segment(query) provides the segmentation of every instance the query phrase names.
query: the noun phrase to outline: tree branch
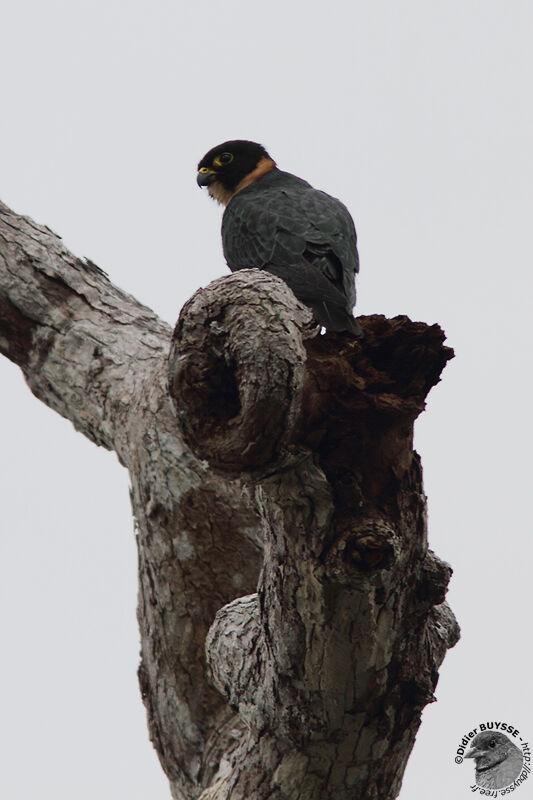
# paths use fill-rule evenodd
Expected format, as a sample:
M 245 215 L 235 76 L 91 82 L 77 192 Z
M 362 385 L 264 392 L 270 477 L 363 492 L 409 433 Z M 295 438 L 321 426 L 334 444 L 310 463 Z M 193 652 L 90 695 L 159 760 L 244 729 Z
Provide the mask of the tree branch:
M 263 800 L 351 798 L 391 800 L 397 793 L 424 705 L 431 701 L 444 651 L 458 640 L 458 626 L 444 599 L 451 570 L 428 549 L 420 462 L 412 447 L 413 424 L 450 354 L 439 327 L 374 316 L 360 319 L 366 335 L 362 342 L 337 334 L 318 336 L 309 312 L 277 278 L 250 269 L 215 282 L 195 295 L 185 306 L 176 327 L 167 365 L 170 330 L 153 313 L 113 286 L 98 268 L 71 255 L 52 232 L 0 206 L 0 350 L 21 367 L 32 391 L 95 442 L 115 450 L 130 473 L 139 552 L 139 620 L 143 653 L 139 676 L 152 738 L 176 800 Z
M 33 393 L 40 399 L 63 416 L 71 420 L 76 428 L 96 443 L 117 451 L 120 457 L 128 456 L 123 444 L 128 409 L 138 390 L 137 372 L 130 369 L 132 361 L 157 366 L 167 350 L 168 328 L 151 311 L 111 284 L 104 273 L 92 263 L 72 256 L 52 231 L 12 212 L 0 203 L 0 351 L 20 366 Z

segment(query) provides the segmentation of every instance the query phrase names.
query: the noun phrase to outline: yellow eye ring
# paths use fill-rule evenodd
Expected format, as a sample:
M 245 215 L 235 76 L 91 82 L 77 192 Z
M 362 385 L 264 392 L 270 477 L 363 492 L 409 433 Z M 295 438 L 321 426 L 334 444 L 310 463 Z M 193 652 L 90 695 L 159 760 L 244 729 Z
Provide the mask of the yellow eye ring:
M 213 166 L 218 167 L 222 167 L 232 162 L 234 157 L 232 153 L 225 152 L 216 156 L 213 161 Z

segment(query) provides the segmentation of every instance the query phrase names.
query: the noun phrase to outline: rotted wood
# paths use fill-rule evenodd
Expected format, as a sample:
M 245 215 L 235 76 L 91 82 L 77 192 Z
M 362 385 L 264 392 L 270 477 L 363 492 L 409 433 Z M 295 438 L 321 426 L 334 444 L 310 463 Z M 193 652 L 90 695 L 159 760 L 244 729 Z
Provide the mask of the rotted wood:
M 194 451 L 218 470 L 244 473 L 254 490 L 264 537 L 263 567 L 257 593 L 236 599 L 219 611 L 207 637 L 206 653 L 213 682 L 245 724 L 246 733 L 231 757 L 231 770 L 201 797 L 237 800 L 246 798 L 372 800 L 396 797 L 425 704 L 432 701 L 441 661 L 460 636 L 457 624 L 444 599 L 451 569 L 428 549 L 425 500 L 419 456 L 413 451 L 413 424 L 447 361 L 453 356 L 439 326 L 377 316 L 358 318 L 366 334 L 360 342 L 339 334 L 317 335 L 304 307 L 289 298 L 277 279 L 252 269 L 213 284 L 196 295 L 184 309 L 175 331 L 169 364 L 171 390 L 183 434 Z M 236 299 L 250 290 L 258 300 L 240 305 Z M 205 426 L 207 407 L 219 409 Z

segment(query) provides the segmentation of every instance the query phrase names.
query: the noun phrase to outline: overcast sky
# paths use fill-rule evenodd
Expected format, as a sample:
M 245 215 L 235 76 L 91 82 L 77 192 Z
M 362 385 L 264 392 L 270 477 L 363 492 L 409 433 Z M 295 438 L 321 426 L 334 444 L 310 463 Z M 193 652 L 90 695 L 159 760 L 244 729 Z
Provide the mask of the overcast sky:
M 533 169 L 533 4 L 528 0 L 378 0 L 374 2 L 185 2 L 165 0 L 16 0 L 0 16 L 1 121 L 0 128 L 0 198 L 12 208 L 52 227 L 76 254 L 90 258 L 109 273 L 110 279 L 174 324 L 183 304 L 198 287 L 226 272 L 220 244 L 220 210 L 195 184 L 196 164 L 205 151 L 228 138 L 249 138 L 262 142 L 281 166 L 345 201 L 358 229 L 361 262 L 358 313 L 402 314 L 444 327 L 456 354 L 416 425 L 416 446 L 423 458 L 431 547 L 455 569 L 448 598 L 463 628 L 463 639 L 445 658 L 437 691 L 438 702 L 426 708 L 400 796 L 401 800 L 467 798 L 473 777 L 473 763 L 454 764 L 455 749 L 464 733 L 485 720 L 505 720 L 533 739 L 531 691 L 531 301 L 531 237 Z M 150 745 L 136 679 L 139 645 L 136 624 L 136 557 L 126 475 L 113 454 L 98 449 L 32 396 L 15 366 L 0 361 L 1 626 L 0 797 L 4 800 L 169 800 L 168 785 Z M 516 795 L 524 800 L 532 788 L 523 786 Z

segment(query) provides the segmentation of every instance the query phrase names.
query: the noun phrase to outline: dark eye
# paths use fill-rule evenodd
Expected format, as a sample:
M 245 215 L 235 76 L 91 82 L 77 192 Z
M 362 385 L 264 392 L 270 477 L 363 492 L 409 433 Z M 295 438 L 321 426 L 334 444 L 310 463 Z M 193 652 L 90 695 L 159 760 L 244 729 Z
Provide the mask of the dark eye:
M 215 166 L 222 166 L 230 163 L 234 158 L 233 154 L 226 152 L 214 157 L 213 164 Z
M 493 739 L 491 739 L 489 743 L 489 747 L 492 748 L 494 748 L 496 745 L 496 741 Z

